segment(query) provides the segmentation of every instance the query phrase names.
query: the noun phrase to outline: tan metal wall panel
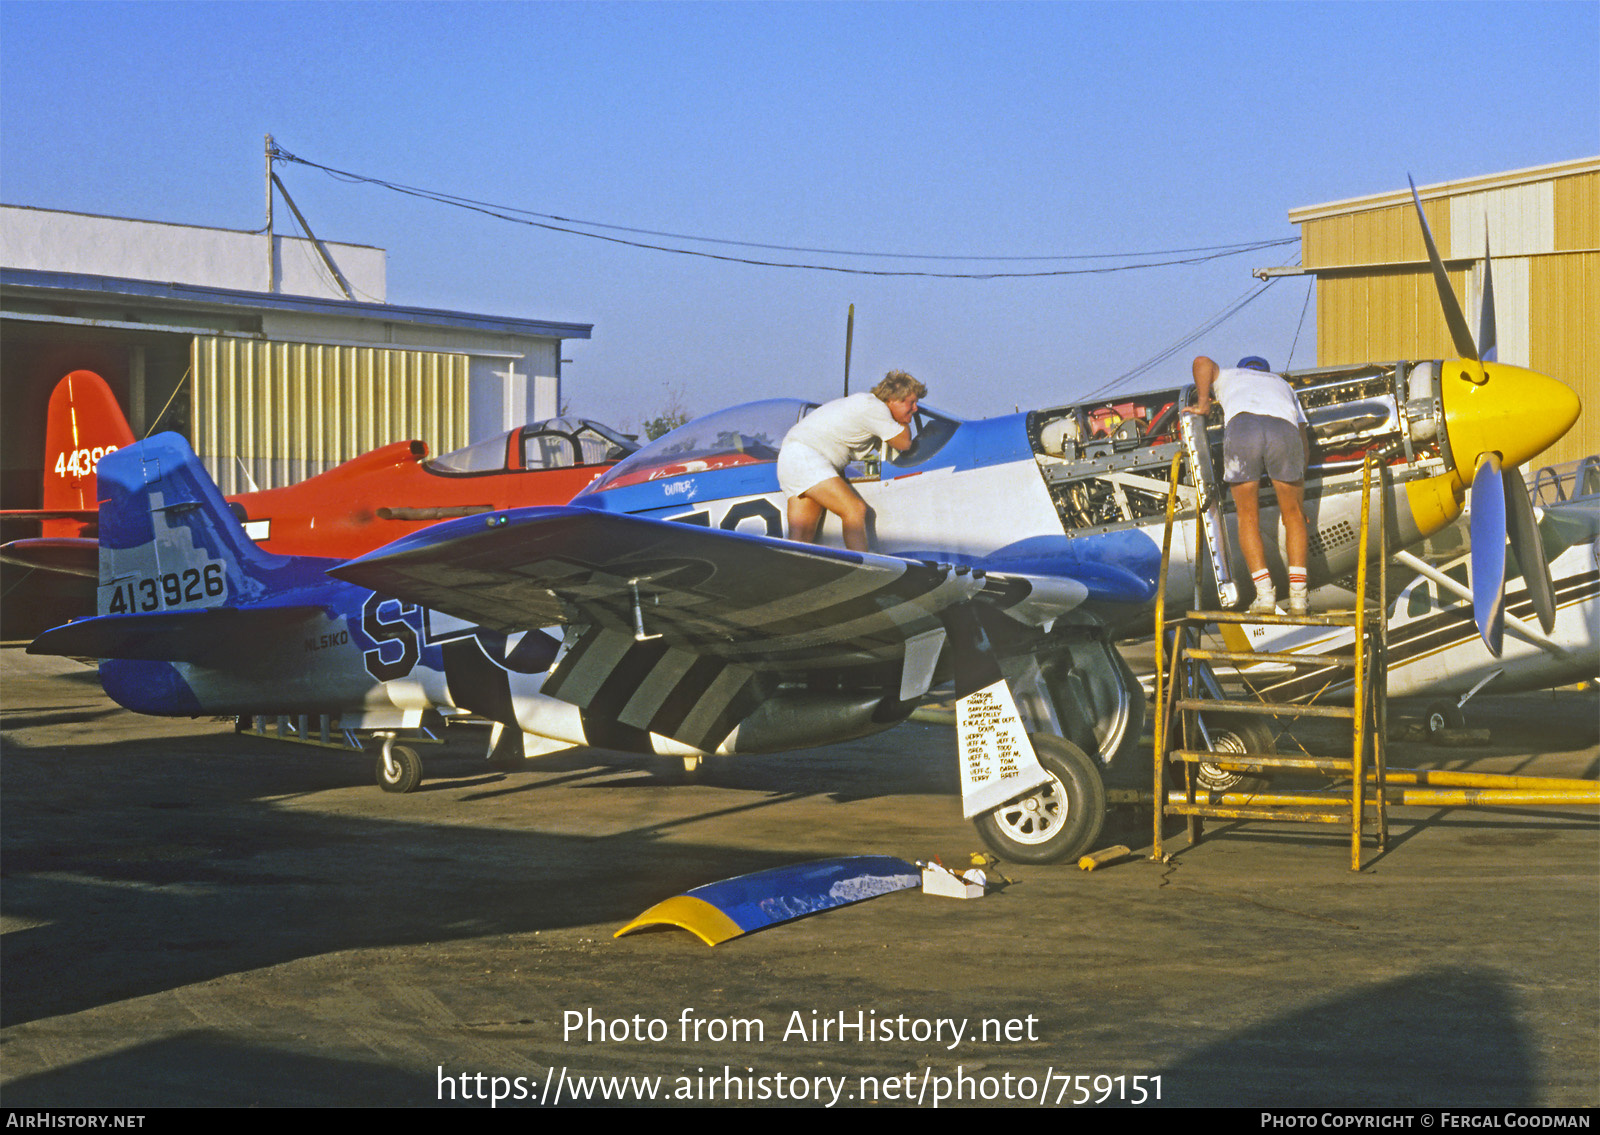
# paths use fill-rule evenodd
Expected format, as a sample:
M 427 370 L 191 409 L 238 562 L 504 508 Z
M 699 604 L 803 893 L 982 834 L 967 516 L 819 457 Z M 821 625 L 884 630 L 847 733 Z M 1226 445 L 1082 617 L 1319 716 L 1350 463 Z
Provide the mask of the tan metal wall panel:
M 1559 178 L 1553 184 L 1554 208 L 1554 247 L 1558 250 L 1580 250 L 1600 248 L 1600 172 L 1590 172 L 1574 176 Z
M 1304 263 L 1318 267 L 1373 264 L 1426 260 L 1426 252 L 1415 222 L 1414 208 L 1410 204 L 1373 209 L 1305 222 L 1302 233 Z M 1430 202 L 1423 205 L 1436 241 L 1441 248 L 1448 248 L 1451 227 L 1446 202 Z
M 438 454 L 466 445 L 468 356 L 458 354 L 197 336 L 192 347 L 192 420 L 196 452 L 226 494 L 275 487 L 299 481 L 389 442 L 418 438 Z
M 1600 452 L 1600 253 L 1588 252 L 1533 258 L 1530 286 L 1534 309 L 1540 313 L 1531 345 L 1530 367 L 1568 383 L 1578 394 L 1584 408 L 1575 427 L 1538 461 L 1541 465 L 1569 461 Z
M 1318 365 L 1336 365 L 1355 362 L 1442 357 L 1453 355 L 1449 331 L 1439 307 L 1431 275 L 1416 272 L 1390 271 L 1379 274 L 1351 277 L 1323 277 L 1317 282 Z M 1465 273 L 1455 271 L 1449 275 L 1459 297 L 1465 290 Z

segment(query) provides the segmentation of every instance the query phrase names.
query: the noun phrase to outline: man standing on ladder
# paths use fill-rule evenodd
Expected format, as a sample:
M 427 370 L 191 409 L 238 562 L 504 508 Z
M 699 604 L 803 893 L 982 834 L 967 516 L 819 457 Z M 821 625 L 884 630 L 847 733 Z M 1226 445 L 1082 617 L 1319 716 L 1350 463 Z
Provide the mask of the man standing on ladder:
M 1223 405 L 1225 422 L 1223 476 L 1237 508 L 1239 544 L 1256 589 L 1250 611 L 1269 614 L 1276 609 L 1276 593 L 1266 560 L 1259 522 L 1259 481 L 1264 474 L 1271 480 L 1285 531 L 1285 557 L 1288 568 L 1288 611 L 1293 616 L 1307 613 L 1306 564 L 1308 545 L 1303 499 L 1305 469 L 1309 462 L 1310 446 L 1307 421 L 1293 389 L 1259 356 L 1245 356 L 1235 368 L 1220 368 L 1213 359 L 1201 355 L 1192 362 L 1197 402 L 1185 410 L 1203 417 L 1209 412 L 1213 395 Z

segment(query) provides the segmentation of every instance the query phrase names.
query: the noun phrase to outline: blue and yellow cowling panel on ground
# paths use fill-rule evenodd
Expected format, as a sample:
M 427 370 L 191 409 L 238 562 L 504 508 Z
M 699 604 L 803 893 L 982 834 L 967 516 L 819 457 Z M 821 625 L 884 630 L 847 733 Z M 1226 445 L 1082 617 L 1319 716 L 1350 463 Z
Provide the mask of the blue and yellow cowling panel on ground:
M 615 938 L 654 925 L 673 925 L 692 932 L 711 946 L 765 927 L 889 893 L 920 886 L 919 869 L 904 860 L 887 856 L 853 856 L 786 866 L 707 884 L 656 904 L 616 932 Z

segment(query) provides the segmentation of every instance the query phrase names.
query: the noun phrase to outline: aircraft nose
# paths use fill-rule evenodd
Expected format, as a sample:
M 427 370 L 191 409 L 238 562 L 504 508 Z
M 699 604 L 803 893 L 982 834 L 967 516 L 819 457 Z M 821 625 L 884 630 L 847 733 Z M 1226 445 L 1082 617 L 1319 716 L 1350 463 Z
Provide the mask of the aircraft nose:
M 1491 451 L 1500 453 L 1503 466 L 1518 465 L 1548 448 L 1574 424 L 1582 407 L 1577 394 L 1567 385 L 1546 375 L 1513 365 L 1456 359 L 1443 362 L 1441 390 L 1444 417 L 1457 477 L 1463 487 L 1471 481 L 1479 455 Z

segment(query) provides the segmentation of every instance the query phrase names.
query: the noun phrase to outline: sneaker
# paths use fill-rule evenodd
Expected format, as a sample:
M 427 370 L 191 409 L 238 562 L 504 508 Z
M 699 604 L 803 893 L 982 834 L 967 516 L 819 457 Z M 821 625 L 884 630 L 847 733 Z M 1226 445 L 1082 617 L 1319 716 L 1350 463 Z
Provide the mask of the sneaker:
M 1305 595 L 1296 595 L 1291 593 L 1288 602 L 1288 613 L 1292 616 L 1304 616 L 1308 614 L 1308 603 Z
M 1271 614 L 1276 612 L 1276 603 L 1275 590 L 1269 589 L 1258 589 L 1256 595 L 1249 608 L 1250 613 L 1261 614 Z

